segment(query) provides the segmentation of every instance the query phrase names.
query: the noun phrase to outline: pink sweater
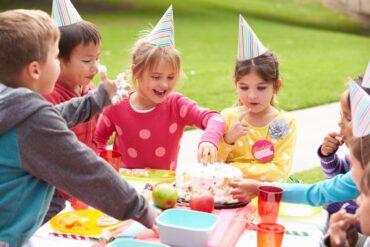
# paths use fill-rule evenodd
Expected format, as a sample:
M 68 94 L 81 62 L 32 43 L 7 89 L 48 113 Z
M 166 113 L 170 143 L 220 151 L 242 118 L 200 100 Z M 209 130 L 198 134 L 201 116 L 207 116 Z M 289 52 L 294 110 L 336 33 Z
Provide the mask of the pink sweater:
M 99 121 L 95 136 L 95 140 L 97 144 L 98 152 L 105 150 L 108 141 L 113 132 L 117 133 L 114 140 L 113 150 L 119 151 L 122 155 L 122 167 L 131 168 L 139 168 L 168 169 L 175 170 L 177 165 L 177 158 L 180 146 L 180 142 L 185 126 L 190 125 L 205 130 L 201 138 L 200 142 L 209 142 L 218 147 L 219 142 L 222 137 L 225 126 L 225 122 L 220 114 L 216 112 L 201 108 L 194 102 L 178 93 L 172 93 L 164 101 L 149 112 L 138 112 L 133 109 L 128 100 L 125 100 L 118 105 L 114 105 L 105 109 L 102 116 Z M 196 149 L 193 154 L 196 155 Z

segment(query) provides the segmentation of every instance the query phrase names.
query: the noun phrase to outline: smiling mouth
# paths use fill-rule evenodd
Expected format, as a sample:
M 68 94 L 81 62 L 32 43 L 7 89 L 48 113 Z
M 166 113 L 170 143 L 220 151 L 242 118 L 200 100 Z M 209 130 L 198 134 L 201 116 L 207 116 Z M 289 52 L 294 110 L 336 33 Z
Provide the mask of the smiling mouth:
M 156 95 L 161 97 L 165 95 L 167 91 L 166 90 L 160 91 L 154 89 L 153 91 Z

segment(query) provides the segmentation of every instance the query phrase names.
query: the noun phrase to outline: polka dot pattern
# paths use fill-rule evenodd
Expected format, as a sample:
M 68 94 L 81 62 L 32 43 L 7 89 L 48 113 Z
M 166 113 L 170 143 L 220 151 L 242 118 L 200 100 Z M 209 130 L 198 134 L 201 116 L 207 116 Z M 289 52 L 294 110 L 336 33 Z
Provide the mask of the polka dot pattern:
M 173 160 L 170 164 L 170 170 L 176 170 L 176 162 L 174 161 Z
M 164 147 L 159 147 L 155 150 L 155 154 L 157 157 L 161 157 L 165 155 L 166 151 Z
M 176 131 L 178 127 L 177 123 L 172 123 L 169 128 L 169 133 L 174 134 Z
M 243 146 L 243 142 L 242 141 L 238 141 L 238 146 L 242 148 Z
M 256 171 L 257 169 L 258 168 L 254 165 L 252 166 L 251 166 L 250 170 L 252 171 Z
M 249 138 L 248 143 L 249 145 L 253 145 L 254 143 L 254 141 L 250 139 Z
M 283 157 L 285 160 L 289 160 L 289 154 L 288 156 L 285 152 L 283 155 Z
M 183 105 L 180 110 L 180 116 L 181 118 L 185 118 L 187 114 L 188 108 L 187 106 Z
M 139 131 L 139 134 L 140 138 L 145 140 L 150 138 L 151 134 L 151 132 L 147 129 L 143 129 Z
M 128 148 L 127 153 L 128 151 L 128 155 L 132 158 L 136 158 L 137 156 L 137 151 L 133 148 Z
M 121 128 L 119 126 L 115 125 L 115 127 L 116 131 L 119 136 L 122 136 L 123 133 Z
M 218 122 L 224 122 L 224 119 L 220 116 L 213 116 L 212 119 Z
M 108 127 L 110 127 L 111 126 L 111 122 L 104 114 L 102 117 L 104 124 Z

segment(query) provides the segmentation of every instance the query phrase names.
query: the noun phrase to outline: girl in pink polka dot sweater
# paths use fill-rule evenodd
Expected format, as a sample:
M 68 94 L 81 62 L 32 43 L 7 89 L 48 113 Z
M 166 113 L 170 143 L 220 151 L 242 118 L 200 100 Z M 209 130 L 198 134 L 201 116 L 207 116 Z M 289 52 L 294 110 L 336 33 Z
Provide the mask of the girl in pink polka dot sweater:
M 104 150 L 111 135 L 115 131 L 113 150 L 119 151 L 122 155 L 122 162 L 121 167 L 130 168 L 176 169 L 180 142 L 185 126 L 190 125 L 204 130 L 198 149 L 198 160 L 204 163 L 214 163 L 217 159 L 217 148 L 224 131 L 225 123 L 221 115 L 217 112 L 208 110 L 200 107 L 193 101 L 178 93 L 173 92 L 181 72 L 179 52 L 171 45 L 163 46 L 157 44 L 151 40 L 150 35 L 139 40 L 135 45 L 133 51 L 133 60 L 131 68 L 132 85 L 135 91 L 130 94 L 129 98 L 117 105 L 106 108 L 99 122 L 95 136 L 98 148 L 98 152 Z

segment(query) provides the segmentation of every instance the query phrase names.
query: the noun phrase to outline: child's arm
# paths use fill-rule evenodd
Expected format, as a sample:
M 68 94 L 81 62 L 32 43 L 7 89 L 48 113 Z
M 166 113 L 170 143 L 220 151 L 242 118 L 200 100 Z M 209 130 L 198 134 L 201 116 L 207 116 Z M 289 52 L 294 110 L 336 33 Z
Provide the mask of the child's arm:
M 224 130 L 225 126 L 225 122 L 222 116 L 217 112 L 213 111 L 203 108 L 199 107 L 195 102 L 178 94 L 177 101 L 178 106 L 180 119 L 184 121 L 184 125 L 189 125 L 197 127 L 205 131 L 204 132 L 200 140 L 198 148 L 198 160 L 203 159 L 203 162 L 208 159 L 208 154 L 211 153 L 214 155 L 210 159 L 216 161 L 217 148 L 222 137 Z M 213 144 L 209 146 L 207 143 Z
M 339 174 L 345 173 L 349 171 L 351 167 L 348 155 L 341 159 L 336 153 L 333 153 L 327 156 L 323 156 L 321 152 L 321 147 L 323 146 L 320 146 L 317 153 L 320 159 L 321 166 L 326 178 L 331 178 Z
M 103 108 L 111 103 L 108 93 L 104 85 L 100 85 L 97 89 L 82 97 L 77 97 L 70 100 L 62 103 L 55 106 L 55 108 L 64 119 L 69 127 L 67 128 L 72 128 L 77 124 L 81 122 L 85 122 L 90 120 L 95 114 L 101 112 Z
M 68 129 L 63 118 L 59 116 L 51 106 L 47 105 L 43 109 L 30 117 L 28 122 L 24 127 L 19 129 L 19 144 L 21 152 L 20 158 L 23 169 L 38 178 L 52 184 L 73 196 L 102 211 L 118 219 L 122 220 L 132 218 L 142 223 L 147 227 L 151 227 L 154 222 L 154 215 L 152 209 L 143 197 L 137 193 L 135 189 L 130 185 L 107 163 L 102 159 L 96 156 L 94 152 L 79 142 L 75 135 Z
M 110 137 L 115 130 L 115 128 L 110 119 L 111 109 L 113 108 L 109 108 L 105 109 L 99 120 L 95 133 L 94 141 L 96 142 L 97 148 L 97 153 L 99 153 L 105 150 Z

